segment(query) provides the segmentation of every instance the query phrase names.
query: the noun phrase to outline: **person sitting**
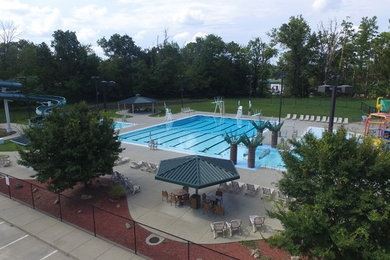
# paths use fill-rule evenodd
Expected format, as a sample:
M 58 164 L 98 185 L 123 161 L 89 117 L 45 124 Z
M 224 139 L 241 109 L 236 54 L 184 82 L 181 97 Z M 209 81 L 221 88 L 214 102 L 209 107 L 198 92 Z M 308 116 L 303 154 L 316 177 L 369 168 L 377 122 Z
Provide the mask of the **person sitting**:
M 151 139 L 148 144 L 149 148 L 152 150 L 158 149 L 157 148 L 158 143 L 156 142 L 152 139 Z

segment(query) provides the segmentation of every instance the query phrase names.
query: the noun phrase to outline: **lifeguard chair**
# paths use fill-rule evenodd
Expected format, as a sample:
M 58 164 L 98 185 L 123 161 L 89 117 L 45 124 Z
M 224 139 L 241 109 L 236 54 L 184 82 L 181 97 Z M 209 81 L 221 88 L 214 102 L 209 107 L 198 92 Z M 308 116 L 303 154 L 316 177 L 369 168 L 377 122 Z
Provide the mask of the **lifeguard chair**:
M 224 97 L 215 97 L 214 100 L 213 104 L 215 104 L 215 107 L 214 114 L 218 113 L 217 112 L 218 109 L 220 114 L 222 116 L 223 116 L 225 111 L 224 103 L 223 98 Z

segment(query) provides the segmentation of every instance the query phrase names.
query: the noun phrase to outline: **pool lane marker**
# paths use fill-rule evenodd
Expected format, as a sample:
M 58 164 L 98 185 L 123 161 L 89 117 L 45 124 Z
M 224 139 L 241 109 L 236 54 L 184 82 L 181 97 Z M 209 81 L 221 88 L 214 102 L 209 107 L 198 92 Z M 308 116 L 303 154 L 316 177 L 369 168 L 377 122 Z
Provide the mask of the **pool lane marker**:
M 1 247 L 0 246 L 0 250 L 1 250 L 19 241 L 29 236 L 30 235 L 26 235 L 22 237 L 7 244 Z
M 42 258 L 39 260 L 43 260 L 46 259 L 52 255 L 58 252 L 58 250 L 54 250 L 54 251 Z

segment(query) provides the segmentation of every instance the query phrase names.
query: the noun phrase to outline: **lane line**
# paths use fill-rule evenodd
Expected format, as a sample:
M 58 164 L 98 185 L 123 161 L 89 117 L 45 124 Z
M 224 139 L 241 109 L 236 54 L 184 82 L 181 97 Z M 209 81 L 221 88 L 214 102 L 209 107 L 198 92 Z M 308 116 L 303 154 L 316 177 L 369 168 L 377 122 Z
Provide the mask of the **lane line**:
M 56 250 L 54 251 L 42 258 L 39 260 L 43 260 L 46 259 L 52 255 L 58 252 L 58 250 Z
M 26 235 L 14 241 L 9 243 L 2 247 L 0 247 L 0 251 L 1 250 L 19 241 L 29 236 L 30 235 Z

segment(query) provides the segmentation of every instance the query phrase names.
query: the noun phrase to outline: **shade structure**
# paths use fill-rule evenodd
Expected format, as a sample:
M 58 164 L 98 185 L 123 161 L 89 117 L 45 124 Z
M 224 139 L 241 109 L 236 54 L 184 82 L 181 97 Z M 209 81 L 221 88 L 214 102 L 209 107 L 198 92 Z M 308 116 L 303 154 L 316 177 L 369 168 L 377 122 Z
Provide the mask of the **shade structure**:
M 124 105 L 129 104 L 133 105 L 132 106 L 132 113 L 134 113 L 134 105 L 148 104 L 152 104 L 152 110 L 154 113 L 154 109 L 156 102 L 157 104 L 157 100 L 150 98 L 141 96 L 140 94 L 136 94 L 136 96 L 122 100 L 118 102 L 118 106 L 122 104 Z
M 229 160 L 196 155 L 192 155 L 171 159 L 161 161 L 155 179 L 163 181 L 191 187 L 197 190 L 203 188 L 230 181 L 241 178 L 240 177 L 233 163 Z

